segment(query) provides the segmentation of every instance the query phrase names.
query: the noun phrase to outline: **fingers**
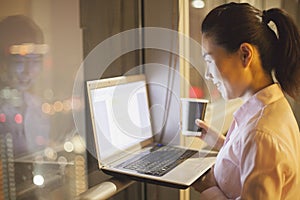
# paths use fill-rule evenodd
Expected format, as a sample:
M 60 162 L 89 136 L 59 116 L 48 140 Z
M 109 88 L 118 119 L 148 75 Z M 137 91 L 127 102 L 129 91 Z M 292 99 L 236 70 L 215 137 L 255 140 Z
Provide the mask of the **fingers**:
M 207 131 L 209 128 L 209 127 L 203 120 L 197 119 L 195 121 L 196 125 L 200 127 L 206 131 L 207 133 Z
M 206 135 L 209 127 L 208 126 L 205 122 L 199 119 L 197 119 L 196 118 L 195 123 L 198 127 L 202 128 L 201 133 L 202 134 L 198 136 L 199 138 L 204 139 L 205 135 Z

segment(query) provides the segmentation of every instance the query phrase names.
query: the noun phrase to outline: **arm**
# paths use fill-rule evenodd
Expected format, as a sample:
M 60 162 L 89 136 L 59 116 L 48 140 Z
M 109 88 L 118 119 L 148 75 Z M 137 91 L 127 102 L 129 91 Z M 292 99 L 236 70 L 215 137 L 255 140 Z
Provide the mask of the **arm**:
M 242 148 L 239 156 L 240 158 L 240 175 L 242 186 L 241 195 L 235 199 L 273 199 L 284 199 L 285 195 L 283 192 L 285 181 L 289 178 L 291 170 L 290 169 L 286 148 L 284 148 L 276 138 L 270 134 L 259 132 L 250 133 L 240 144 Z M 211 171 L 203 178 L 197 181 L 193 186 L 196 190 L 200 192 L 201 199 L 228 199 L 218 186 L 214 178 L 213 170 L 209 170 Z
M 223 200 L 227 199 L 227 198 L 222 191 L 218 188 L 214 175 L 214 168 L 212 167 L 213 168 L 209 171 L 194 183 L 192 186 L 196 191 L 200 192 L 200 199 L 207 200 Z
M 251 133 L 255 137 L 250 137 L 245 140 L 244 147 L 241 156 L 241 181 L 243 184 L 241 194 L 242 199 L 281 199 L 285 197 L 282 193 L 285 179 L 288 179 L 289 169 L 288 163 L 286 159 L 287 155 L 285 154 L 287 153 L 276 138 L 270 134 L 259 132 Z

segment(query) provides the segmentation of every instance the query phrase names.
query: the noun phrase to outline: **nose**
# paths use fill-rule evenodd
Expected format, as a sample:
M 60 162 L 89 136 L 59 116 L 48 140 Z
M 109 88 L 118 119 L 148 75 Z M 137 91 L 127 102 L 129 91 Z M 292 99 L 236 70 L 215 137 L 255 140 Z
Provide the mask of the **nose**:
M 20 74 L 24 75 L 22 76 L 27 76 L 31 74 L 30 67 L 30 62 L 26 61 L 25 61 L 21 64 L 23 65 L 22 69 L 23 69 Z
M 24 67 L 23 74 L 29 76 L 35 76 L 35 74 L 37 74 L 39 72 L 40 64 L 36 62 L 28 60 L 24 61 Z

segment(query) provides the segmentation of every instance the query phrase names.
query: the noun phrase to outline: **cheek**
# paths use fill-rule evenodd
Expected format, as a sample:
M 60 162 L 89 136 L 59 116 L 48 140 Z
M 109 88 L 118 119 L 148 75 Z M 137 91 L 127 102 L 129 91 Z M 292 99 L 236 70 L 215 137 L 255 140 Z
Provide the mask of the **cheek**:
M 227 94 L 228 99 L 232 99 L 237 98 L 242 96 L 245 90 L 245 88 L 242 82 L 236 82 L 228 81 L 224 81 L 223 84 Z
M 231 99 L 236 97 L 236 93 L 238 84 L 236 84 L 233 80 L 231 76 L 229 76 L 222 74 L 222 76 L 220 76 L 220 80 L 221 86 L 220 85 L 219 90 L 222 95 L 224 99 Z
M 31 77 L 35 77 L 40 74 L 41 70 L 40 67 L 34 67 L 36 68 L 32 68 L 28 69 L 28 74 L 32 75 L 31 76 Z
M 223 80 L 222 79 L 222 78 L 221 74 L 216 65 L 212 65 L 210 68 L 210 72 L 213 78 L 213 81 L 216 82 Z

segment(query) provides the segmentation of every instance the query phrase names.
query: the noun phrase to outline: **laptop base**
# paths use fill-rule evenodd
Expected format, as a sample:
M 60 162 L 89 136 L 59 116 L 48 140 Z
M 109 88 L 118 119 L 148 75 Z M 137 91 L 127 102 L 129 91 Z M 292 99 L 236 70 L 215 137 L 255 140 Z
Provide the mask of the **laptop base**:
M 135 181 L 147 183 L 163 186 L 179 189 L 186 189 L 191 186 L 182 185 L 173 183 L 161 182 L 157 180 L 147 179 L 135 176 L 128 175 L 126 174 L 122 174 L 114 172 L 107 170 L 102 169 L 103 172 L 108 175 L 118 178 L 123 179 L 123 178 L 127 178 Z M 206 173 L 206 172 L 204 173 L 205 175 Z M 208 170 L 209 170 L 208 168 L 207 172 Z

